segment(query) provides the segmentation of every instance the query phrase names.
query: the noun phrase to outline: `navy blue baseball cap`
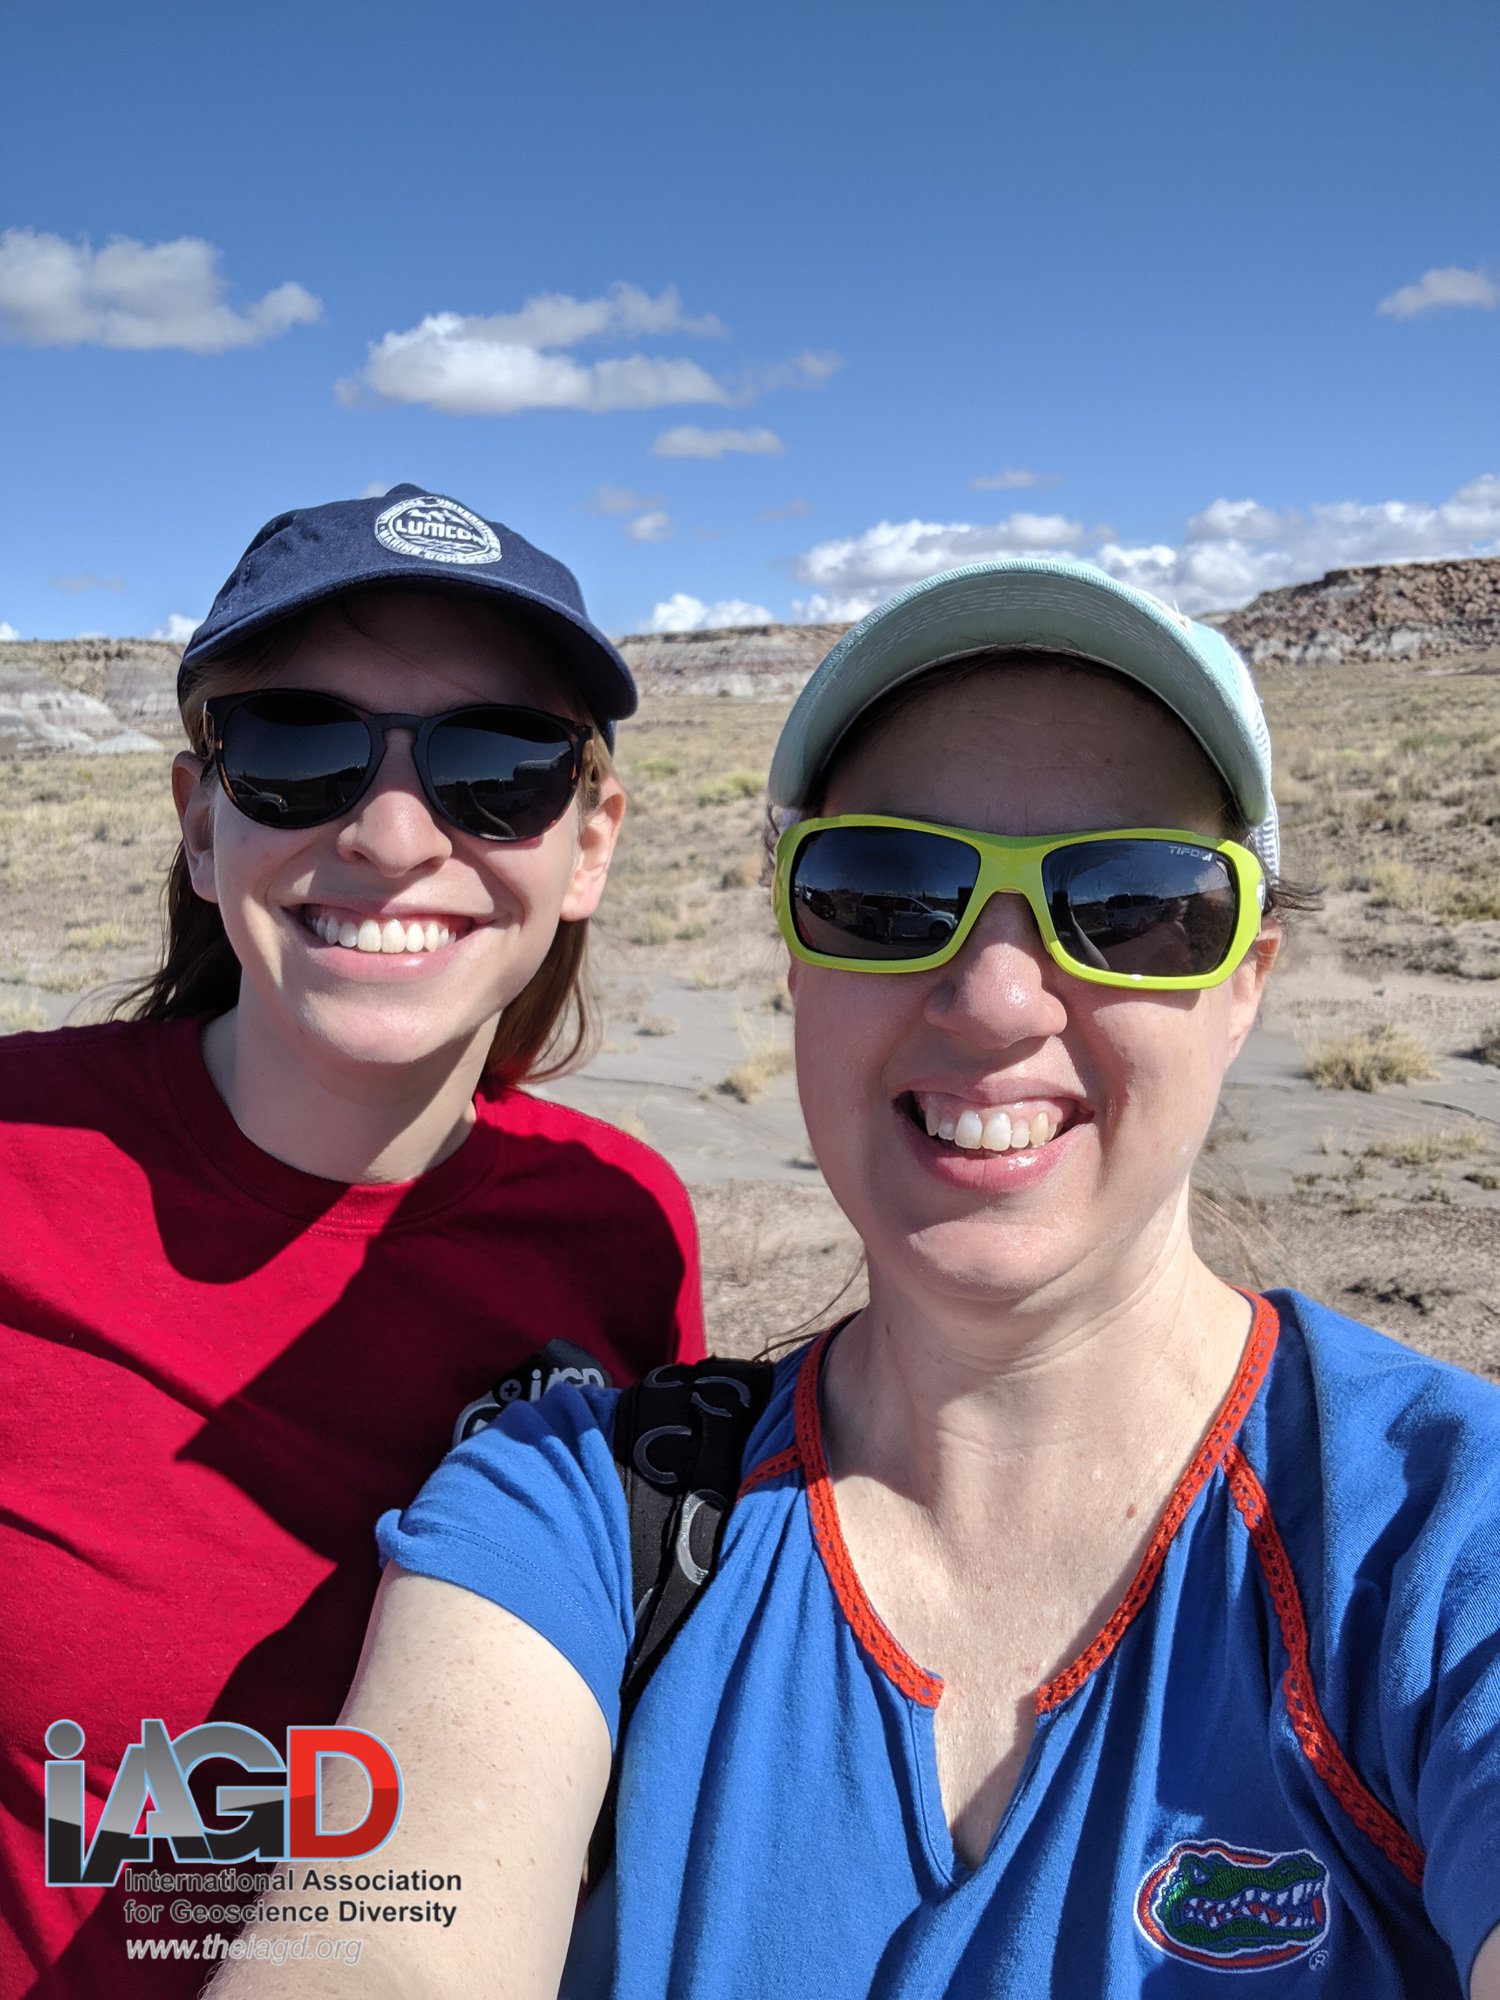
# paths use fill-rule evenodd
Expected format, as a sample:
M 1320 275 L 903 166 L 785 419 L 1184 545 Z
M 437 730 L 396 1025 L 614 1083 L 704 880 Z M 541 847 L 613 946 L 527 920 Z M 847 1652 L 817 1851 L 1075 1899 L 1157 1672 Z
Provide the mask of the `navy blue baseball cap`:
M 634 713 L 639 696 L 619 650 L 590 622 L 577 581 L 568 568 L 501 523 L 488 521 L 453 500 L 405 483 L 376 498 L 340 501 L 283 513 L 266 524 L 254 538 L 185 648 L 177 680 L 179 704 L 187 698 L 198 669 L 274 624 L 348 590 L 374 585 L 407 585 L 423 589 L 451 589 L 494 602 L 540 631 L 572 674 L 593 716 L 604 725 Z

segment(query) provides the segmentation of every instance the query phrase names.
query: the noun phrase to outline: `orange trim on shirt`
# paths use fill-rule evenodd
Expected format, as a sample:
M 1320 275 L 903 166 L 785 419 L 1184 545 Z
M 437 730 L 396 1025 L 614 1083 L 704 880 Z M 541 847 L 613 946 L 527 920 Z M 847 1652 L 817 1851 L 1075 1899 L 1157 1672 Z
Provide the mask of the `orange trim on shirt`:
M 1412 1884 L 1421 1886 L 1426 1856 L 1392 1814 L 1375 1799 L 1348 1761 L 1320 1710 L 1310 1669 L 1308 1635 L 1301 1598 L 1287 1552 L 1274 1523 L 1264 1489 L 1237 1445 L 1226 1456 L 1225 1473 L 1234 1501 L 1246 1523 L 1276 1613 L 1289 1663 L 1281 1684 L 1292 1726 L 1306 1758 L 1342 1808 Z
M 1205 1483 L 1223 1460 L 1267 1373 L 1279 1333 L 1279 1318 L 1267 1300 L 1249 1294 L 1254 1311 L 1250 1332 L 1234 1381 L 1203 1442 L 1173 1492 L 1123 1599 L 1093 1641 L 1064 1669 L 1038 1689 L 1034 1698 L 1036 1715 L 1046 1714 L 1074 1694 L 1109 1656 L 1149 1596 L 1174 1537 Z
M 827 1573 L 844 1615 L 859 1641 L 883 1673 L 904 1694 L 927 1707 L 936 1708 L 944 1683 L 912 1660 L 875 1612 L 860 1582 L 842 1534 L 823 1444 L 818 1394 L 822 1360 L 832 1329 L 819 1337 L 805 1356 L 799 1375 L 795 1399 L 797 1450 L 805 1479 L 813 1533 Z
M 763 1460 L 744 1476 L 737 1491 L 737 1499 L 761 1484 L 790 1473 L 800 1472 L 801 1466 L 801 1456 L 795 1444 Z

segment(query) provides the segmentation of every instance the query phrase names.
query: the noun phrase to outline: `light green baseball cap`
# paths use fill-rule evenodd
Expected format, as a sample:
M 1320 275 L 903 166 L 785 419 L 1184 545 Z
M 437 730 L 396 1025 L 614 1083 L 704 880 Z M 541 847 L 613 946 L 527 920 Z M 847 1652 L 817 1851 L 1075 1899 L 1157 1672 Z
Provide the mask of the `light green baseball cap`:
M 908 587 L 876 608 L 846 634 L 816 669 L 788 716 L 776 748 L 769 780 L 770 804 L 784 815 L 805 809 L 832 754 L 859 716 L 888 691 L 934 666 L 990 649 L 1057 653 L 1112 669 L 1138 682 L 1183 720 L 1220 773 L 1249 830 L 1247 841 L 1273 880 L 1279 867 L 1278 820 L 1271 787 L 1271 744 L 1262 705 L 1245 663 L 1222 634 L 1091 566 L 1069 559 L 1018 556 L 951 569 Z

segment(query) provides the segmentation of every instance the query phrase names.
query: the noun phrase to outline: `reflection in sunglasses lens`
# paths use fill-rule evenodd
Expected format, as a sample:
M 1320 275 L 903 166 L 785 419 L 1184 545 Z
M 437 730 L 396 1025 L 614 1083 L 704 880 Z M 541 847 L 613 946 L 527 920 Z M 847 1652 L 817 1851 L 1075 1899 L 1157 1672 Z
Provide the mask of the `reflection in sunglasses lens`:
M 299 691 L 282 694 L 271 691 L 235 708 L 224 725 L 223 767 L 232 797 L 241 811 L 263 824 L 297 830 L 339 816 L 358 793 L 368 765 L 371 739 L 362 721 L 341 704 Z
M 517 718 L 496 716 L 494 723 L 472 716 L 439 725 L 428 741 L 428 758 L 432 787 L 444 813 L 464 830 L 495 839 L 518 840 L 541 834 L 561 816 L 571 797 L 574 779 L 574 752 L 571 744 L 554 737 L 533 741 L 518 733 Z
M 978 852 L 961 840 L 907 829 L 846 827 L 825 829 L 809 836 L 796 853 L 790 885 L 791 910 L 797 936 L 809 949 L 832 956 L 881 960 L 920 959 L 939 951 L 958 927 L 978 876 Z
M 1197 977 L 1221 966 L 1235 933 L 1238 908 L 1237 886 L 1228 859 L 1210 849 L 1168 841 L 1097 841 L 1055 851 L 1043 860 L 1042 875 L 1051 916 L 1064 950 L 1084 967 L 1154 977 Z
M 381 742 L 362 716 L 338 700 L 302 690 L 269 690 L 235 706 L 224 721 L 222 766 L 234 802 L 248 817 L 268 826 L 299 830 L 338 819 L 354 805 L 369 776 Z M 416 755 L 433 805 L 462 830 L 495 840 L 524 840 L 541 834 L 561 817 L 572 797 L 577 771 L 575 748 L 549 717 L 496 708 L 437 723 Z

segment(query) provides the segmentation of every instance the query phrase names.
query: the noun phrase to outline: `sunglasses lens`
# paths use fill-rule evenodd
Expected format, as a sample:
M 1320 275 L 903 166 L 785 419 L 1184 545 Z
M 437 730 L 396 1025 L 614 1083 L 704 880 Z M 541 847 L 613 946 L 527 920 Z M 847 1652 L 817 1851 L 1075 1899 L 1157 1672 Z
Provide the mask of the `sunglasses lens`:
M 540 713 L 497 709 L 471 711 L 437 725 L 427 741 L 427 760 L 432 791 L 443 813 L 464 831 L 491 840 L 518 841 L 536 837 L 558 821 L 567 808 L 577 784 L 578 766 L 574 744 L 556 720 Z
M 260 824 L 289 829 L 306 828 L 339 817 L 359 793 L 370 761 L 370 736 L 362 720 L 339 701 L 308 692 L 268 690 L 236 706 L 224 721 L 222 763 L 226 784 L 237 809 Z
M 1239 892 L 1228 858 L 1209 848 L 1171 841 L 1119 839 L 1084 843 L 1055 851 L 1042 861 L 1042 876 L 1051 916 L 1063 949 L 1081 965 L 1095 970 L 1154 978 L 1203 976 L 1222 966 L 1236 932 Z
M 811 951 L 840 958 L 891 961 L 926 958 L 942 949 L 960 923 L 978 876 L 978 852 L 960 839 L 903 828 L 834 827 L 811 834 L 796 852 L 790 883 L 790 904 L 796 937 Z

